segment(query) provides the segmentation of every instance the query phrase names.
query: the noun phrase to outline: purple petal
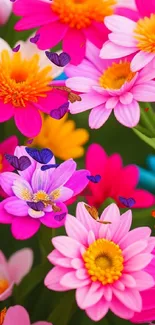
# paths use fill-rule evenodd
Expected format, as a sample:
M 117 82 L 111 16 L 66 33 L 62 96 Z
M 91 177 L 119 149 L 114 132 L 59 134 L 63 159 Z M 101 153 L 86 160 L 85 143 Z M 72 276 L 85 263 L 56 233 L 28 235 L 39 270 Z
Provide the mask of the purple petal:
M 65 183 L 65 187 L 67 187 L 73 190 L 74 192 L 74 196 L 82 192 L 88 184 L 89 182 L 89 180 L 87 178 L 88 175 L 90 175 L 90 172 L 86 170 L 78 170 L 80 171 L 75 171 L 71 178 L 66 182 L 68 183 Z
M 18 52 L 20 48 L 20 44 L 18 45 L 11 50 L 14 52 Z M 12 2 L 14 2 L 13 0 Z M 12 0 L 10 0 L 10 1 L 11 1 Z
M 37 43 L 40 37 L 40 34 L 36 34 L 34 37 L 30 38 L 30 42 L 33 43 Z

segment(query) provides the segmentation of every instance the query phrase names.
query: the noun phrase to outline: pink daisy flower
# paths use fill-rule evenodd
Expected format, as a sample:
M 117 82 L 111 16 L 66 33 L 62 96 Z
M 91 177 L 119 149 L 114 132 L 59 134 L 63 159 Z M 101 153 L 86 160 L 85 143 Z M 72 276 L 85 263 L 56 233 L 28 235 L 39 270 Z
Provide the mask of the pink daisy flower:
M 139 313 L 135 313 L 134 316 L 130 321 L 134 323 L 148 323 L 155 320 L 155 285 L 154 287 L 145 291 L 141 293 L 143 305 L 143 310 Z M 155 280 L 155 257 L 154 257 L 150 265 L 146 268 L 147 270 L 154 278 Z M 155 251 L 152 252 L 155 253 Z
M 135 0 L 140 15 L 137 22 L 133 21 L 132 17 L 130 18 L 125 17 L 117 15 L 113 15 L 110 17 L 106 17 L 104 21 L 106 26 L 111 32 L 108 36 L 110 40 L 104 44 L 100 53 L 100 57 L 106 59 L 121 58 L 127 55 L 135 53 L 136 54 L 133 59 L 131 63 L 131 70 L 135 72 L 139 70 L 145 66 L 155 58 L 155 43 L 154 38 L 155 16 L 155 2 L 151 0 L 146 1 L 144 0 Z
M 44 53 L 38 50 L 36 46 L 31 44 L 29 40 L 26 42 L 17 42 L 21 45 L 20 52 L 14 53 L 8 44 L 2 39 L 0 39 L 0 117 L 0 122 L 4 122 L 14 117 L 16 125 L 20 132 L 27 137 L 36 137 L 41 130 L 42 122 L 41 116 L 39 111 L 49 114 L 52 109 L 56 109 L 67 101 L 67 93 L 55 90 L 51 88 L 52 79 L 59 75 L 52 69 L 52 65 Z M 60 68 L 60 75 L 62 71 L 62 68 Z
M 31 269 L 33 261 L 33 253 L 31 249 L 25 248 L 18 251 L 11 256 L 8 261 L 6 259 L 2 251 L 0 251 L 0 301 L 4 301 L 5 300 L 12 295 L 12 291 L 15 284 L 18 285 L 21 281 L 25 275 L 27 275 Z
M 155 81 L 152 80 L 155 76 L 154 62 L 153 61 L 140 71 L 136 73 L 131 71 L 130 60 L 126 58 L 123 60 L 102 60 L 99 56 L 99 50 L 92 44 L 89 41 L 87 45 L 86 57 L 78 67 L 70 65 L 66 68 L 66 73 L 70 78 L 66 81 L 66 85 L 81 94 L 82 101 L 77 103 L 70 104 L 70 112 L 73 114 L 79 113 L 87 110 L 92 109 L 89 116 L 89 126 L 93 129 L 98 129 L 106 122 L 113 110 L 116 118 L 120 123 L 127 127 L 133 127 L 138 124 L 140 117 L 140 110 L 139 101 L 148 102 L 155 102 Z
M 104 317 L 109 310 L 121 318 L 128 319 L 132 318 L 135 312 L 141 312 L 143 307 L 142 302 L 141 292 L 154 286 L 154 280 L 152 276 L 145 268 L 151 263 L 153 257 L 152 252 L 155 245 L 155 241 L 154 237 L 150 237 L 151 231 L 149 227 L 142 227 L 129 231 L 132 223 L 132 214 L 130 210 L 121 215 L 116 204 L 112 204 L 105 209 L 101 215 L 100 221 L 108 221 L 112 223 L 106 225 L 95 221 L 91 216 L 87 210 L 84 203 L 78 203 L 76 214 L 76 218 L 68 214 L 65 224 L 65 228 L 68 236 L 59 236 L 52 239 L 52 242 L 55 248 L 48 257 L 49 261 L 56 266 L 47 274 L 44 284 L 50 289 L 56 291 L 66 291 L 76 289 L 76 300 L 79 308 L 85 310 L 87 315 L 94 321 L 98 321 Z
M 133 208 L 147 208 L 151 206 L 155 203 L 154 195 L 145 190 L 136 188 L 138 184 L 139 180 L 139 171 L 137 166 L 133 165 L 123 166 L 122 158 L 118 153 L 108 156 L 104 149 L 98 144 L 93 144 L 89 146 L 86 155 L 86 167 L 90 172 L 92 176 L 97 174 L 101 175 L 101 181 L 97 184 L 90 182 L 87 187 L 91 194 L 91 195 L 86 196 L 87 201 L 89 205 L 94 206 L 98 208 L 103 204 L 106 199 L 110 197 L 114 199 L 119 207 L 124 207 L 119 200 L 119 196 L 127 198 L 133 198 L 136 202 Z
M 23 306 L 17 305 L 16 306 L 10 307 L 7 311 L 6 316 L 5 316 L 3 325 L 12 325 L 16 324 L 17 325 L 21 325 L 21 319 L 22 321 L 22 325 L 31 325 L 30 319 L 28 314 L 26 310 Z M 44 321 L 38 321 L 32 324 L 33 325 L 52 325 L 51 323 Z
M 77 165 L 73 159 L 69 159 L 61 164 L 56 168 L 52 168 L 45 171 L 40 170 L 42 165 L 31 158 L 27 153 L 24 147 L 17 147 L 14 153 L 14 155 L 18 157 L 27 156 L 31 159 L 31 164 L 25 171 L 18 171 L 18 173 L 5 172 L 0 174 L 0 184 L 5 193 L 9 196 L 0 203 L 0 223 L 7 224 L 11 224 L 11 231 L 13 236 L 17 239 L 23 240 L 32 237 L 39 229 L 41 224 L 51 228 L 57 228 L 63 226 L 66 217 L 67 209 L 65 202 L 66 201 L 79 193 L 86 187 L 89 181 L 86 176 L 91 174 L 86 170 L 80 170 L 76 171 L 76 167 Z M 43 207 L 36 209 L 29 205 L 30 202 L 31 205 L 41 201 Z M 53 157 L 49 163 L 50 164 L 55 164 L 55 158 Z
M 99 48 L 101 48 L 104 41 L 106 41 L 108 37 L 108 31 L 103 22 L 105 16 L 111 15 L 114 11 L 114 6 L 118 2 L 114 0 L 100 0 L 96 1 L 92 0 L 82 0 L 78 1 L 72 0 L 55 0 L 51 1 L 47 0 L 16 0 L 13 9 L 14 13 L 19 16 L 22 16 L 21 20 L 15 25 L 15 29 L 19 31 L 36 27 L 40 27 L 38 31 L 40 38 L 36 45 L 43 50 L 53 47 L 63 40 L 63 51 L 67 52 L 71 57 L 71 63 L 77 65 L 81 62 L 85 54 L 86 39 L 90 40 L 93 43 Z M 132 10 L 122 9 L 121 13 L 130 15 L 134 17 L 135 15 Z M 115 12 L 119 12 L 119 8 L 116 9 Z

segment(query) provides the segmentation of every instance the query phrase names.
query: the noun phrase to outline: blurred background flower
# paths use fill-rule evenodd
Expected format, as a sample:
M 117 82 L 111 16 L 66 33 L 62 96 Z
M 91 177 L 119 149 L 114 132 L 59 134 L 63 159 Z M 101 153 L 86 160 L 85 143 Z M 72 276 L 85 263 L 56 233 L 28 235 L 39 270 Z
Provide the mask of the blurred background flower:
M 68 113 L 62 119 L 58 120 L 54 119 L 49 116 L 45 117 L 42 115 L 43 122 L 41 131 L 38 136 L 34 138 L 32 145 L 35 147 L 36 146 L 43 148 L 49 148 L 54 154 L 54 156 L 63 160 L 66 160 L 70 158 L 79 158 L 83 156 L 85 151 L 84 146 L 89 139 L 89 134 L 87 130 L 83 128 L 76 128 L 76 123 L 72 120 L 68 119 Z
M 140 177 L 139 182 L 139 186 L 144 188 L 150 191 L 155 194 L 155 155 L 148 155 L 147 159 L 146 160 L 146 168 L 139 167 Z M 149 169 L 146 169 L 147 168 Z
M 12 2 L 9 0 L 0 0 L 0 25 L 1 25 L 5 24 L 8 20 L 9 17 L 12 11 Z

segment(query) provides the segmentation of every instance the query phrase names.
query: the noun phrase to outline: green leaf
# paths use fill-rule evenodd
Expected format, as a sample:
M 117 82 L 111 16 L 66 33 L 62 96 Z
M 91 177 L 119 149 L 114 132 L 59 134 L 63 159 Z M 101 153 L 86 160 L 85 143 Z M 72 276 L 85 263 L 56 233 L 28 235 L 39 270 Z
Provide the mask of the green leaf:
M 43 264 L 41 264 L 35 267 L 23 280 L 18 287 L 17 285 L 16 287 L 15 285 L 13 294 L 15 302 L 19 304 L 19 303 L 21 304 L 25 297 L 30 294 L 31 291 L 34 290 L 37 285 L 42 282 L 50 268 L 51 267 L 49 262 L 47 261 Z
M 155 149 L 155 138 L 150 138 L 139 131 L 137 129 L 133 128 L 133 130 L 138 136 L 138 137 L 154 149 Z
M 77 306 L 75 300 L 75 292 L 73 291 L 68 291 L 70 292 L 66 292 L 54 309 L 48 318 L 48 321 L 53 323 L 55 325 L 68 325 L 68 323 L 70 319 L 75 312 L 77 308 Z

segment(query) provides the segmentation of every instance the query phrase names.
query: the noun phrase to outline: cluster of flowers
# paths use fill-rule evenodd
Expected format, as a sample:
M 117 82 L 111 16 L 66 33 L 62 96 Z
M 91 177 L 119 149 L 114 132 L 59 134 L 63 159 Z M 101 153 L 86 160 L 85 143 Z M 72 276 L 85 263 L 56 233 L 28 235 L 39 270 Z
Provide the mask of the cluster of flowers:
M 123 207 L 118 197 L 132 197 L 135 201 L 134 208 L 146 208 L 155 205 L 155 197 L 149 191 L 137 188 L 140 176 L 138 167 L 131 165 L 123 167 L 122 159 L 119 154 L 114 154 L 109 157 L 99 144 L 90 144 L 86 154 L 86 169 L 77 170 L 77 165 L 73 158 L 83 157 L 84 151 L 83 145 L 88 141 L 89 135 L 85 129 L 75 130 L 75 124 L 64 116 L 61 120 L 53 121 L 49 114 L 66 103 L 69 99 L 65 86 L 80 95 L 81 101 L 69 102 L 69 113 L 74 114 L 91 109 L 89 117 L 89 127 L 97 130 L 106 122 L 113 110 L 117 121 L 129 128 L 135 127 L 140 121 L 140 102 L 155 102 L 155 3 L 150 0 L 146 2 L 142 0 L 129 1 L 122 5 L 123 1 L 107 0 L 15 0 L 11 6 L 15 15 L 22 17 L 14 26 L 17 31 L 40 27 L 37 32 L 38 38 L 36 44 L 32 44 L 29 38 L 26 42 L 20 41 L 15 46 L 20 45 L 20 50 L 15 53 L 4 40 L 0 38 L 0 123 L 5 122 L 14 117 L 16 127 L 26 137 L 35 137 L 32 144 L 52 149 L 51 158 L 44 162 L 47 150 L 40 152 L 24 146 L 18 146 L 17 136 L 12 136 L 0 144 L 0 193 L 3 199 L 0 205 L 0 224 L 11 224 L 11 234 L 18 240 L 25 240 L 35 235 L 42 224 L 50 228 L 65 227 L 66 236 L 57 236 L 52 239 L 54 250 L 48 255 L 48 259 L 54 266 L 44 280 L 45 286 L 54 291 L 68 291 L 76 288 L 76 301 L 79 308 L 85 311 L 88 317 L 95 321 L 101 320 L 110 310 L 119 317 L 135 323 L 152 321 L 155 317 L 155 238 L 151 236 L 151 228 L 141 227 L 131 230 L 132 218 L 131 209 L 121 215 L 119 209 Z M 7 260 L 1 251 L 0 256 L 0 301 L 7 299 L 12 293 L 14 285 L 18 285 L 22 279 L 31 269 L 33 262 L 32 250 L 26 248 L 17 252 Z M 69 54 L 71 61 L 65 68 L 58 67 L 50 62 L 44 51 L 56 46 L 62 40 L 63 51 Z M 3 325 L 19 324 L 30 325 L 30 320 L 27 312 L 21 305 L 8 308 Z M 109 196 L 117 202 L 104 209 L 98 221 L 92 217 L 92 206 L 99 208 Z M 77 203 L 76 216 L 69 215 L 68 208 L 82 192 L 87 203 Z M 0 20 L 2 25 L 10 15 L 0 9 Z M 97 184 L 90 181 L 90 175 L 101 175 L 101 181 Z M 66 161 L 58 165 L 53 154 Z M 22 166 L 23 158 L 30 162 L 26 168 Z M 39 321 L 32 325 L 47 325 L 51 323 Z M 10 165 L 6 153 L 12 158 Z M 44 117 L 43 112 L 49 116 Z

